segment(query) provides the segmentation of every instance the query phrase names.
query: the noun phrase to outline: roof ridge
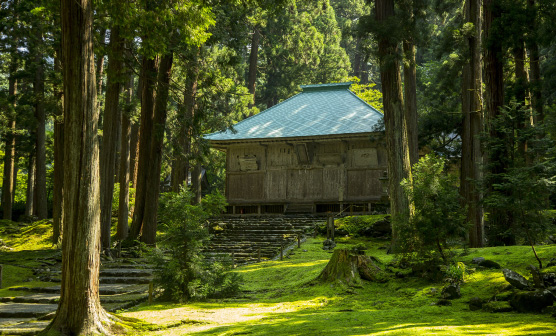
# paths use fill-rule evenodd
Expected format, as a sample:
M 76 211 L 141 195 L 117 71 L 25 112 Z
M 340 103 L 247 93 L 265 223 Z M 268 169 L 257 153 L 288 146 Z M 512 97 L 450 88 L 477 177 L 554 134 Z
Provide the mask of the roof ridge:
M 352 82 L 341 82 L 339 83 L 328 83 L 320 84 L 300 85 L 300 87 L 303 92 L 317 91 L 324 90 L 334 90 L 349 89 L 349 88 L 352 84 Z

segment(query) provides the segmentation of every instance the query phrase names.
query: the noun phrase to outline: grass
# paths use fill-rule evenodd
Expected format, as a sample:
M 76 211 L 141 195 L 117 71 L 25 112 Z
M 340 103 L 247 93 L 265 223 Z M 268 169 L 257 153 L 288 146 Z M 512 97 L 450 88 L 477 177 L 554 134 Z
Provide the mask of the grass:
M 120 315 L 126 319 L 137 318 L 133 335 L 391 335 L 556 335 L 555 319 L 548 314 L 491 313 L 469 310 L 467 302 L 471 297 L 490 298 L 504 291 L 507 285 L 500 270 L 475 269 L 471 263 L 472 258 L 481 256 L 528 276 L 527 265 L 536 263 L 530 247 L 524 246 L 486 248 L 455 251 L 458 260 L 465 263 L 470 273 L 461 289 L 463 297 L 452 301 L 452 306 L 433 306 L 439 297 L 443 282 L 430 282 L 420 278 L 395 278 L 383 284 L 364 282 L 358 287 L 348 287 L 340 283 L 318 283 L 314 281 L 329 260 L 332 252 L 321 250 L 323 238 L 309 240 L 282 261 L 271 261 L 239 267 L 233 271 L 243 276 L 242 294 L 235 298 L 183 304 L 156 302 L 150 305 L 146 303 Z M 0 263 L 4 264 L 4 286 L 42 286 L 46 284 L 36 281 L 26 282 L 33 277 L 31 268 L 40 264 L 39 260 L 60 253 L 50 245 L 50 223 L 42 221 L 31 225 L 0 222 L 0 239 L 15 250 L 0 253 Z M 360 244 L 368 246 L 367 253 L 387 263 L 395 257 L 385 252 L 389 241 L 372 239 L 344 237 L 337 239 L 338 248 L 348 248 Z M 556 245 L 537 246 L 537 252 L 545 263 L 556 255 Z M 15 296 L 18 292 L 0 289 L 0 296 Z
M 233 299 L 180 305 L 161 303 L 140 306 L 123 315 L 144 319 L 149 322 L 169 324 L 185 317 L 205 323 L 195 324 L 184 324 L 171 329 L 142 333 L 148 335 L 371 335 L 555 335 L 554 318 L 547 314 L 488 313 L 481 311 L 470 311 L 466 302 L 472 297 L 490 298 L 508 286 L 500 270 L 477 270 L 468 276 L 466 282 L 462 287 L 462 298 L 452 301 L 454 305 L 445 307 L 433 305 L 438 299 L 443 282 L 432 283 L 420 278 L 393 279 L 383 284 L 365 282 L 359 287 L 348 287 L 338 283 L 319 284 L 313 281 L 328 262 L 331 254 L 321 249 L 322 239 L 310 239 L 284 261 L 272 261 L 240 267 L 234 271 L 244 276 L 244 295 Z M 473 267 L 470 262 L 473 257 L 480 256 L 499 262 L 502 266 L 517 270 L 526 275 L 525 269 L 528 264 L 536 264 L 530 247 L 497 247 L 455 252 L 460 254 L 459 260 L 466 263 L 469 270 Z M 367 252 L 385 262 L 392 260 L 393 256 L 385 253 L 386 241 L 357 238 L 343 238 L 338 240 L 338 248 L 348 248 L 361 242 L 370 248 Z M 538 246 L 538 252 L 545 261 L 556 254 L 556 245 Z

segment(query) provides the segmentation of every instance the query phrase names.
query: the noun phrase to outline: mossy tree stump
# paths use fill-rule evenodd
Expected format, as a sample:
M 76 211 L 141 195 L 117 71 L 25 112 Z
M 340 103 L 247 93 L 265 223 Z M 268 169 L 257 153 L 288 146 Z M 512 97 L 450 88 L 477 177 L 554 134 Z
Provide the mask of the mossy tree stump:
M 376 282 L 387 282 L 388 276 L 384 270 L 378 266 L 380 263 L 376 258 L 364 255 L 355 254 L 351 251 L 346 249 L 336 249 L 333 254 L 329 262 L 317 279 L 318 281 L 325 282 L 331 282 L 338 281 L 349 284 L 355 284 L 359 283 L 361 279 Z

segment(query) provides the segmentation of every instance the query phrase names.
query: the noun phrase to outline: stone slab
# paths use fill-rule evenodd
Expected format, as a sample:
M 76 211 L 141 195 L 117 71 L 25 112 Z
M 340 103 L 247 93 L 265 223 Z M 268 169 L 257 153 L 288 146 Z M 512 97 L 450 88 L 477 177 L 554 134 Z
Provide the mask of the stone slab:
M 43 304 L 21 303 L 0 303 L 0 318 L 24 318 L 39 317 L 57 310 L 57 304 Z
M 0 328 L 3 327 L 9 326 L 20 323 L 30 321 L 33 319 L 31 318 L 0 318 Z M 1 335 L 1 330 L 0 333 Z
M 3 334 L 10 335 L 36 335 L 47 327 L 50 322 L 48 321 L 34 321 L 32 322 L 25 322 L 13 325 L 7 326 L 0 326 L 0 334 L 5 335 Z
M 130 293 L 142 293 L 148 291 L 148 285 L 126 284 L 100 284 L 100 295 L 108 295 Z M 10 290 L 22 291 L 26 291 L 38 293 L 51 293 L 60 294 L 60 286 L 38 287 L 22 287 L 10 288 Z
M 59 298 L 59 295 L 54 293 L 37 293 L 23 296 L 9 297 L 0 298 L 0 302 L 26 303 L 43 303 L 47 304 L 50 303 L 55 304 Z
M 153 269 L 141 269 L 121 268 L 112 268 L 108 269 L 104 269 L 100 270 L 100 276 L 103 277 L 147 277 L 152 276 Z

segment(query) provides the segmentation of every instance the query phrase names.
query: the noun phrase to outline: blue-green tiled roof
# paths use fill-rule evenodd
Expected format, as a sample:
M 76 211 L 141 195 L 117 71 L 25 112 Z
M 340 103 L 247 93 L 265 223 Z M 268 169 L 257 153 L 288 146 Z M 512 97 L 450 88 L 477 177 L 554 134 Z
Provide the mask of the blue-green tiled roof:
M 209 134 L 204 137 L 212 141 L 230 141 L 275 138 L 284 138 L 363 133 L 373 132 L 373 127 L 383 118 L 382 114 L 348 90 L 351 83 L 337 83 L 333 84 L 307 85 L 301 86 L 302 92 L 272 107 L 242 121 L 233 126 L 235 133 L 230 129 L 220 132 Z

